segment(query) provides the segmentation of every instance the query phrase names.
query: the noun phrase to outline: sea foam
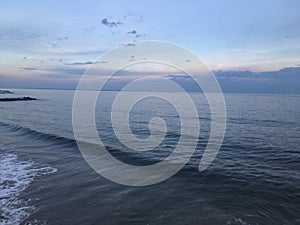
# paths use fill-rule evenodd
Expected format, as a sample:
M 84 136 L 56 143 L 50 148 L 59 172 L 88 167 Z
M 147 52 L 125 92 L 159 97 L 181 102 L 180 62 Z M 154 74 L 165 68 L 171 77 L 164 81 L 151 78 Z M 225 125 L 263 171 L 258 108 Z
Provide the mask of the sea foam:
M 16 154 L 9 153 L 0 153 L 0 206 L 0 225 L 13 224 L 20 224 L 33 213 L 36 209 L 32 204 L 31 206 L 29 200 L 20 199 L 19 196 L 37 177 L 42 176 L 53 173 L 57 172 L 57 169 L 47 166 L 42 167 L 37 165 L 30 160 L 19 160 Z M 3 150 L 3 144 L 2 147 L 0 145 L 1 150 Z

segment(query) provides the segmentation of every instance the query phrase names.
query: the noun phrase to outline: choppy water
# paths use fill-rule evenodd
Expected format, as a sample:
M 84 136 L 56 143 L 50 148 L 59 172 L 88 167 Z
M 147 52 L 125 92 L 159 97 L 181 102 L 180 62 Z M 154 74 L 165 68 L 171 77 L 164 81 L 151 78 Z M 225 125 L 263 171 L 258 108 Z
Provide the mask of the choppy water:
M 40 100 L 29 102 L 0 102 L 0 188 L 1 213 L 0 224 L 201 224 L 206 225 L 267 224 L 300 224 L 300 114 L 300 95 L 253 95 L 225 94 L 228 118 L 227 130 L 223 145 L 214 163 L 205 172 L 198 172 L 197 167 L 209 135 L 210 121 L 207 105 L 201 94 L 191 93 L 200 111 L 201 133 L 195 154 L 187 165 L 173 177 L 161 183 L 145 187 L 128 187 L 113 183 L 96 174 L 83 159 L 74 140 L 71 122 L 73 91 L 41 90 L 21 90 L 13 90 L 15 96 L 32 96 Z M 132 130 L 139 137 L 150 135 L 146 125 L 153 115 L 163 117 L 170 128 L 159 150 L 143 154 L 130 151 L 119 143 L 113 133 L 108 119 L 110 104 L 116 92 L 104 92 L 102 105 L 97 107 L 96 118 L 98 130 L 113 155 L 128 163 L 137 164 L 148 164 L 162 159 L 171 152 L 179 137 L 179 123 L 178 116 L 174 110 L 163 102 L 151 100 L 135 108 L 131 120 Z

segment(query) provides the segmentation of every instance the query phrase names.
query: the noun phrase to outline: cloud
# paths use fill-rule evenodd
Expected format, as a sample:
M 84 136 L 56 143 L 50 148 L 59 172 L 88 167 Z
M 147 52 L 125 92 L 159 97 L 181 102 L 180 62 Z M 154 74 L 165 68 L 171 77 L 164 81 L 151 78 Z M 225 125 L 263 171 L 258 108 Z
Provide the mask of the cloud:
M 52 55 L 66 56 L 89 55 L 100 55 L 108 51 L 106 50 L 98 50 L 82 51 L 74 49 L 61 49 L 55 48 L 57 49 L 49 49 L 45 50 L 42 52 L 40 52 L 40 54 L 47 55 L 51 54 Z
M 67 67 L 69 68 L 61 67 L 57 67 L 55 68 L 47 69 L 44 71 L 52 72 L 67 74 L 76 75 L 80 75 L 80 76 L 87 70 L 84 68 L 71 68 Z
M 7 50 L 16 52 L 17 51 L 23 51 L 27 53 L 34 53 L 36 48 L 43 46 L 45 42 L 44 38 L 41 36 L 45 34 L 43 34 L 39 31 L 31 28 L 24 25 L 24 27 L 18 27 L 18 26 L 10 28 L 7 28 L 0 25 L 0 45 L 3 46 L 1 50 L 3 50 L 7 49 Z M 25 60 L 27 57 L 22 58 Z
M 63 74 L 68 75 L 66 74 L 72 75 L 76 75 L 74 76 L 81 75 L 87 70 L 84 68 L 60 67 L 49 68 L 45 68 L 27 67 L 19 67 L 22 69 L 28 71 L 36 71 L 41 75 L 58 73 L 61 76 L 63 76 Z
M 107 51 L 107 47 L 100 49 L 96 50 L 94 45 L 89 48 L 83 48 L 79 46 L 72 44 L 71 34 L 66 35 L 62 35 L 58 37 L 49 30 L 46 31 L 41 29 L 29 26 L 25 24 L 17 25 L 13 26 L 9 28 L 0 24 L 0 45 L 3 46 L 1 50 L 3 53 L 3 50 L 10 52 L 14 54 L 24 54 L 22 57 L 23 61 L 35 58 L 41 55 L 44 56 L 62 56 L 85 55 L 100 55 Z
M 111 21 L 111 22 L 107 20 L 109 19 L 105 18 L 103 20 L 102 18 L 101 24 L 102 24 L 111 28 L 115 27 L 119 27 L 117 26 L 122 24 L 122 22 L 118 21 L 117 22 Z
M 137 31 L 136 30 L 132 30 L 132 31 L 127 32 L 127 34 L 137 34 Z
M 30 67 L 21 67 L 21 69 L 26 70 L 32 71 L 36 70 L 40 70 L 38 68 Z
M 90 65 L 94 63 L 90 61 L 86 61 L 88 62 L 81 62 L 67 63 L 64 65 Z
M 6 29 L 8 28 L 1 27 L 0 34 L 0 42 L 9 42 L 15 44 L 30 41 L 35 41 L 40 39 L 41 37 L 40 35 L 33 31 L 26 31 L 22 28 L 23 29 L 16 28 Z
M 132 35 L 134 35 L 135 38 L 140 38 L 148 36 L 147 34 L 140 34 L 135 30 L 131 30 L 133 31 L 128 31 L 127 34 Z
M 59 41 L 68 40 L 70 38 L 67 36 L 63 36 L 65 37 L 59 37 L 58 39 Z
M 98 64 L 102 64 L 109 63 L 109 61 L 104 61 L 105 60 L 101 61 L 94 62 L 90 61 L 84 62 L 80 62 L 66 63 L 65 65 L 71 66 L 84 65 Z
M 133 42 L 125 44 L 126 47 L 135 47 L 136 46 L 135 43 L 131 43 Z

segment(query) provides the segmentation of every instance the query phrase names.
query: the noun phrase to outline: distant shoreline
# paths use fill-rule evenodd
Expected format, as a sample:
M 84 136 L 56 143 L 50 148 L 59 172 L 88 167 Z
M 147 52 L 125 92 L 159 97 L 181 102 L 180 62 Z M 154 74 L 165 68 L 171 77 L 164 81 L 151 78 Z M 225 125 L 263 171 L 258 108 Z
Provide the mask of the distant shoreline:
M 296 92 L 284 92 L 280 93 L 266 92 L 232 92 L 224 91 L 221 93 L 226 94 L 243 94 L 248 95 L 246 94 L 255 95 L 300 95 L 300 93 Z M 8 91 L 9 89 L 22 90 L 48 90 L 55 91 L 59 90 L 70 91 L 76 91 L 76 89 L 57 88 L 13 88 L 15 87 L 7 88 L 1 88 L 0 86 L 0 93 L 1 95 L 1 91 Z M 174 91 L 152 91 L 146 90 L 148 91 L 130 91 L 133 92 L 176 92 Z M 122 90 L 102 90 L 100 91 L 108 92 L 118 92 Z M 188 93 L 202 93 L 204 92 L 194 91 L 185 91 Z M 89 90 L 91 89 L 87 89 L 84 91 L 98 91 L 100 90 L 95 89 Z M 10 91 L 12 95 L 14 93 Z

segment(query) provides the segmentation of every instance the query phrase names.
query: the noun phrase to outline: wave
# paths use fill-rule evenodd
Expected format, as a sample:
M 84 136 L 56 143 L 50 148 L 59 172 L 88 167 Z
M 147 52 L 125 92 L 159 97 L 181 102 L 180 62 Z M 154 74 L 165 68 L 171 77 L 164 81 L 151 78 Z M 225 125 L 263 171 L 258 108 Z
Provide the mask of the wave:
M 66 145 L 70 146 L 72 149 L 77 148 L 77 144 L 75 139 L 72 139 L 52 134 L 45 133 L 28 128 L 13 124 L 5 123 L 0 121 L 0 126 L 7 132 L 11 132 L 16 135 L 20 136 L 20 134 L 23 138 L 27 138 L 32 141 L 36 140 L 37 141 L 44 141 L 45 144 L 50 142 L 52 146 L 53 145 L 60 147 L 66 147 Z M 114 156 L 122 161 L 134 164 L 139 164 L 139 163 L 148 165 L 149 164 L 155 163 L 160 160 L 156 157 L 151 156 L 151 154 L 134 152 L 118 146 L 105 146 L 108 151 Z M 82 144 L 86 144 L 90 148 L 99 147 L 97 144 L 82 142 Z
M 31 138 L 31 140 L 44 140 L 56 142 L 62 144 L 60 143 L 72 144 L 76 144 L 76 141 L 73 139 L 60 136 L 52 134 L 50 134 L 42 132 L 32 129 L 13 124 L 5 123 L 0 121 L 0 126 L 10 132 L 17 133 L 15 134 L 26 136 Z
M 46 166 L 39 166 L 30 160 L 24 161 L 18 159 L 17 155 L 9 153 L 4 154 L 0 155 L 0 187 L 1 185 L 0 194 L 1 209 L 0 212 L 0 224 L 4 225 L 7 224 L 19 224 L 29 217 L 30 214 L 36 210 L 34 206 L 30 204 L 29 200 L 26 200 L 18 198 L 21 193 L 38 177 L 57 172 L 57 169 L 52 167 Z
M 247 125 L 251 124 L 258 125 L 264 127 L 272 127 L 287 126 L 285 127 L 291 126 L 295 126 L 295 121 L 285 121 L 270 119 L 256 119 L 242 118 L 238 118 L 228 117 L 227 120 L 228 123 L 239 124 Z

